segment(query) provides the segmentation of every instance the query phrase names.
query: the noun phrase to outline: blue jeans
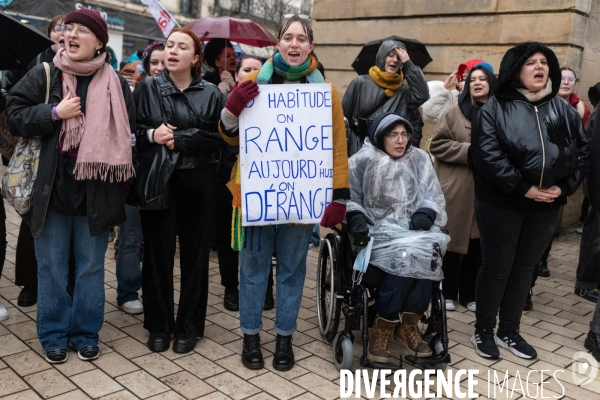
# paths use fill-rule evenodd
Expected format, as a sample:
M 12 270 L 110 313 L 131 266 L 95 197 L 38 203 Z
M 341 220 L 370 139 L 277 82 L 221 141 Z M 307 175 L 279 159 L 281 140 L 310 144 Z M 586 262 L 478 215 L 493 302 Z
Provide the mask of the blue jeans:
M 245 243 L 240 253 L 240 326 L 243 333 L 251 335 L 259 333 L 262 329 L 262 315 L 269 272 L 271 268 L 271 257 L 275 249 L 277 254 L 276 275 L 277 292 L 276 301 L 276 317 L 274 329 L 277 334 L 287 336 L 292 334 L 296 329 L 296 322 L 300 307 L 304 282 L 306 273 L 307 244 L 314 225 L 291 225 L 283 224 L 258 227 L 247 227 L 245 234 Z
M 142 274 L 140 266 L 140 247 L 142 240 L 142 231 L 140 213 L 137 208 L 126 204 L 125 209 L 127 220 L 119 226 L 120 236 L 120 241 L 118 255 L 116 265 L 116 275 L 118 284 L 117 291 L 117 301 L 119 305 L 138 299 L 138 291 L 142 285 Z
M 399 313 L 404 312 L 418 314 L 423 314 L 428 308 L 432 292 L 433 281 L 424 279 L 418 279 L 406 277 L 385 273 L 383 278 L 379 287 L 379 294 L 376 303 L 377 312 L 380 317 L 392 321 L 398 320 Z M 369 268 L 377 268 L 370 265 Z
M 311 232 L 310 240 L 310 244 L 319 245 L 320 243 L 320 224 L 314 224 L 313 228 Z
M 98 335 L 104 320 L 104 258 L 108 243 L 108 232 L 91 238 L 86 216 L 71 217 L 48 210 L 44 228 L 38 240 L 35 241 L 35 251 L 38 262 L 38 291 L 37 324 L 38 337 L 44 350 L 66 349 L 69 341 L 77 351 L 84 347 L 98 344 Z M 71 236 L 74 236 L 75 273 L 75 285 L 72 297 L 68 293 L 67 288 L 69 281 L 69 259 Z

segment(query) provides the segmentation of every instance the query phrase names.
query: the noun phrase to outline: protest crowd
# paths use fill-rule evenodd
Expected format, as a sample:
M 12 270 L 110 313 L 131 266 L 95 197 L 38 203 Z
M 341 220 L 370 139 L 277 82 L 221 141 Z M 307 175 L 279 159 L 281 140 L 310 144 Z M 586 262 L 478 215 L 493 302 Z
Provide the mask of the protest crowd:
M 261 339 L 263 310 L 275 309 L 273 369 L 286 372 L 295 366 L 293 334 L 296 330 L 306 273 L 307 251 L 321 243 L 319 224 L 284 220 L 256 225 L 248 224 L 244 180 L 250 145 L 242 130 L 259 119 L 249 109 L 262 91 L 328 84 L 308 15 L 286 14 L 276 34 L 276 52 L 267 59 L 249 55 L 237 59 L 230 41 L 213 39 L 205 44 L 190 28 L 175 27 L 162 42 L 154 42 L 141 51 L 141 60 L 118 67 L 110 48 L 107 24 L 97 11 L 84 8 L 53 17 L 46 33 L 53 43 L 23 69 L 8 71 L 0 100 L 10 134 L 20 139 L 12 157 L 3 158 L 7 166 L 2 193 L 22 217 L 16 253 L 15 283 L 21 287 L 19 306 L 37 305 L 37 333 L 48 364 L 66 363 L 70 346 L 81 360 L 90 361 L 102 356 L 99 333 L 104 321 L 104 256 L 117 231 L 119 244 L 116 254 L 117 304 L 127 314 L 143 314 L 149 351 L 191 353 L 204 335 L 207 310 L 210 251 L 217 251 L 224 309 L 238 312 L 243 341 L 240 360 L 247 369 L 264 369 Z M 326 101 L 331 120 L 326 151 L 331 163 L 327 201 L 321 205 L 320 226 L 349 234 L 354 251 L 369 250 L 371 259 L 361 272 L 376 285 L 367 353 L 371 363 L 390 363 L 389 343 L 395 341 L 420 358 L 432 357 L 434 350 L 424 337 L 421 326 L 432 304 L 432 291 L 441 286 L 444 313 L 454 311 L 459 303 L 477 317 L 470 343 L 478 356 L 497 360 L 505 351 L 525 359 L 537 358 L 536 343 L 529 343 L 519 334 L 522 313 L 532 309 L 536 281 L 552 275 L 547 262 L 561 208 L 582 184 L 586 195 L 577 232 L 582 236 L 574 294 L 597 305 L 584 346 L 600 362 L 600 212 L 600 142 L 591 140 L 600 126 L 596 120 L 600 84 L 589 89 L 590 106 L 574 92 L 577 77 L 570 65 L 560 65 L 555 53 L 543 43 L 529 42 L 510 47 L 497 67 L 482 59 L 464 60 L 446 80 L 429 82 L 401 40 L 383 40 L 367 72 L 353 79 L 342 97 L 332 84 Z M 180 254 L 181 284 L 177 308 L 173 300 L 175 252 Z M 423 118 L 436 124 L 430 140 L 422 140 Z M 6 250 L 6 225 L 0 222 L 0 237 L 3 262 Z M 35 174 L 24 177 L 20 165 L 35 164 Z M 0 321 L 11 318 L 0 298 Z M 33 148 L 35 159 L 19 164 Z

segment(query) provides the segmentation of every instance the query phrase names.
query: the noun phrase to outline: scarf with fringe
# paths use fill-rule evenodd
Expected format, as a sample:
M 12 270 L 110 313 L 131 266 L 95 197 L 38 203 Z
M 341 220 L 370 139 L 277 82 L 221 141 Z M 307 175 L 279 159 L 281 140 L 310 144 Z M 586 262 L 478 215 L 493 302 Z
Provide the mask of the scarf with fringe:
M 294 81 L 306 76 L 308 83 L 324 83 L 324 79 L 317 67 L 318 63 L 317 58 L 310 54 L 309 57 L 304 63 L 299 66 L 290 66 L 284 61 L 279 52 L 277 52 L 274 56 L 268 59 L 263 66 L 258 74 L 256 82 L 259 84 L 267 84 L 271 83 L 271 79 L 274 72 L 290 81 Z
M 529 102 L 534 103 L 544 98 L 549 95 L 552 91 L 552 82 L 550 78 L 548 78 L 546 85 L 538 91 L 534 92 L 524 88 L 518 88 L 517 90 L 527 98 Z
M 385 89 L 384 92 L 385 96 L 390 97 L 394 96 L 397 90 L 402 86 L 404 77 L 402 72 L 396 73 L 394 74 L 383 71 L 377 66 L 372 66 L 369 71 L 369 75 L 378 86 Z
M 65 97 L 70 91 L 75 98 L 77 86 L 77 76 L 94 76 L 88 88 L 86 99 L 86 114 L 62 120 L 60 135 L 62 142 L 62 150 L 66 152 L 78 148 L 77 161 L 73 172 L 76 180 L 97 180 L 123 182 L 135 176 L 132 160 L 131 131 L 126 107 L 119 78 L 110 65 L 106 63 L 103 55 L 88 61 L 74 61 L 69 58 L 64 47 L 56 53 L 53 61 L 56 67 L 62 71 L 62 89 Z

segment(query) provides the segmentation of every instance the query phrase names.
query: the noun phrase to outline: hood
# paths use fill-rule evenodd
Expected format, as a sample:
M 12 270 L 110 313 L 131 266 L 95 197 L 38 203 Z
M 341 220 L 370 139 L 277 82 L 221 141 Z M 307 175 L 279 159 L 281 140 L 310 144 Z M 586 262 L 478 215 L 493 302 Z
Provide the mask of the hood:
M 398 122 L 403 124 L 408 133 L 412 135 L 414 134 L 414 130 L 410 122 L 398 114 L 390 112 L 385 112 L 378 115 L 370 124 L 368 134 L 370 142 L 376 147 L 383 150 L 379 144 L 378 139 L 385 129 L 391 125 L 398 123 Z M 407 144 L 405 154 L 411 146 L 411 141 L 409 140 Z
M 465 81 L 464 91 L 459 95 L 458 99 L 458 103 L 460 108 L 462 112 L 469 120 L 473 121 L 472 117 L 474 116 L 472 112 L 471 107 L 473 107 L 471 103 L 470 90 L 470 85 L 466 83 L 471 81 L 471 74 L 475 71 L 479 70 L 483 71 L 487 78 L 489 85 L 490 93 L 490 97 L 493 95 L 497 80 L 495 76 L 491 70 L 484 65 L 488 63 L 481 63 L 473 68 L 469 73 Z
M 560 64 L 554 52 L 546 46 L 537 42 L 528 42 L 516 46 L 508 50 L 502 58 L 494 95 L 499 98 L 511 100 L 517 99 L 526 101 L 525 96 L 515 90 L 524 86 L 519 81 L 518 76 L 520 69 L 526 60 L 536 52 L 542 52 L 546 57 L 548 61 L 549 71 L 549 77 L 552 81 L 552 92 L 547 98 L 553 98 L 558 92 L 560 88 L 561 78 Z
M 381 71 L 385 71 L 385 63 L 387 56 L 392 50 L 396 48 L 400 48 L 406 50 L 405 46 L 402 42 L 394 40 L 385 40 L 380 46 L 376 56 L 376 65 Z M 401 65 L 399 71 L 403 68 Z
M 462 79 L 462 76 L 466 70 L 467 71 L 470 72 L 473 68 L 476 65 L 484 61 L 480 59 L 472 59 L 458 65 L 457 76 L 459 83 Z
M 591 103 L 594 108 L 596 107 L 600 100 L 600 82 L 595 85 L 589 88 L 588 93 L 588 97 Z

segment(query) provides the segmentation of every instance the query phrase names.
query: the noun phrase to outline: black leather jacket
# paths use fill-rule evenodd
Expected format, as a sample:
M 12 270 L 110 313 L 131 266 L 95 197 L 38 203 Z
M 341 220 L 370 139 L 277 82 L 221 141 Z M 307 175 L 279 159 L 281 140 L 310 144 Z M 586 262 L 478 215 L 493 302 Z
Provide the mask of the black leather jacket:
M 46 75 L 43 65 L 39 65 L 30 70 L 11 90 L 7 98 L 7 115 L 10 132 L 16 136 L 30 137 L 42 136 L 38 173 L 33 190 L 33 203 L 31 209 L 23 217 L 30 226 L 34 237 L 38 239 L 44 227 L 51 194 L 53 189 L 58 160 L 58 143 L 61 126 L 61 121 L 52 121 L 51 116 L 52 104 L 62 101 L 62 72 L 50 63 L 51 80 L 49 104 L 44 104 L 46 89 Z M 124 207 L 127 196 L 121 183 L 96 180 L 86 180 L 87 217 L 91 236 L 96 236 L 123 222 L 126 218 Z M 128 134 L 135 132 L 135 106 L 130 88 L 124 78 L 119 77 L 126 106 L 131 130 Z
M 217 163 L 220 150 L 225 146 L 217 130 L 217 125 L 223 105 L 223 96 L 216 86 L 201 79 L 196 79 L 183 92 L 177 88 L 169 77 L 168 72 L 164 72 L 155 78 L 149 76 L 137 86 L 134 92 L 134 97 L 137 108 L 137 122 L 136 145 L 138 151 L 142 151 L 149 146 L 157 146 L 148 140 L 147 133 L 149 129 L 158 128 L 164 121 L 177 128 L 174 132 L 174 151 L 181 152 L 176 169 L 188 169 L 199 168 L 206 164 Z M 158 97 L 157 83 L 162 97 Z
M 517 210 L 542 209 L 552 209 L 566 203 L 566 196 L 572 195 L 578 188 L 589 168 L 589 146 L 581 120 L 578 114 L 570 104 L 557 96 L 551 97 L 534 104 L 529 102 L 514 89 L 514 96 L 492 97 L 482 108 L 472 130 L 472 144 L 470 148 L 474 169 L 476 196 L 481 200 L 501 208 Z M 561 188 L 561 196 L 552 203 L 542 203 L 523 197 L 533 185 L 548 188 L 555 185 Z

